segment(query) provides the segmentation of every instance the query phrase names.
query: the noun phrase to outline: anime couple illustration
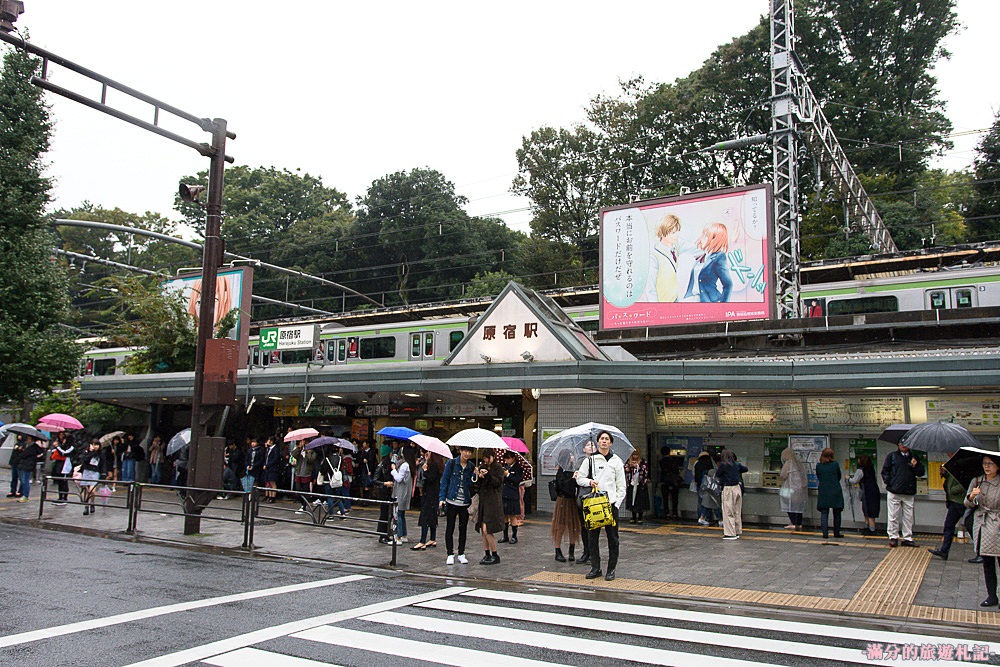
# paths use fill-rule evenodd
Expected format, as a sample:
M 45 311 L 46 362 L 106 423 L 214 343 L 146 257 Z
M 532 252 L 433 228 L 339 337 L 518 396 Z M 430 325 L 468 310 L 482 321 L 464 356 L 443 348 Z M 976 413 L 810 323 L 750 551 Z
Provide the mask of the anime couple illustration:
M 729 247 L 729 231 L 723 223 L 714 222 L 706 225 L 695 244 L 696 250 L 684 298 L 689 300 L 696 296 L 700 302 L 728 302 L 733 286 L 727 254 Z M 655 267 L 650 271 L 654 276 L 655 300 L 659 302 L 675 302 L 679 300 L 678 265 L 678 240 L 681 230 L 681 221 L 676 215 L 666 214 L 655 232 L 659 241 L 654 246 L 652 257 Z M 651 289 L 649 295 L 654 296 Z

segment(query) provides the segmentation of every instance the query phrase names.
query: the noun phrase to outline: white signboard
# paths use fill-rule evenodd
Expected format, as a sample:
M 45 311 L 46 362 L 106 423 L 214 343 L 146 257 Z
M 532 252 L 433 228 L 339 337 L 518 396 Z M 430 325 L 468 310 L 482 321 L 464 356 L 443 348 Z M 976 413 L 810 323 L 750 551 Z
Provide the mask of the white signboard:
M 261 328 L 260 333 L 260 348 L 265 351 L 278 350 L 311 349 L 318 338 L 319 332 L 317 325 L 309 325 L 305 326 Z

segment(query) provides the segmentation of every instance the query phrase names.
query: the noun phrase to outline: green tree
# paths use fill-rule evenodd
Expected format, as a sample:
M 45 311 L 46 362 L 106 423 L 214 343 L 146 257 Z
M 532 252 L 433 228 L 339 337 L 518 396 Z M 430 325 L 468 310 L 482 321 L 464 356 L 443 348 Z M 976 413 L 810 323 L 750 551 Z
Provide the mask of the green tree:
M 505 271 L 491 271 L 476 275 L 466 288 L 464 296 L 467 298 L 490 297 L 496 297 L 506 286 L 512 280 L 516 280 L 515 276 Z
M 349 252 L 355 268 L 352 272 L 352 286 L 365 293 L 388 292 L 387 304 L 451 298 L 461 295 L 462 286 L 479 272 L 499 269 L 504 258 L 503 251 L 516 245 L 517 235 L 495 219 L 473 218 L 462 209 L 467 200 L 455 192 L 455 186 L 438 171 L 421 168 L 390 174 L 374 181 L 359 203 L 356 229 Z
M 60 326 L 68 314 L 68 279 L 62 264 L 51 258 L 55 240 L 43 221 L 43 209 L 48 200 L 50 183 L 42 174 L 42 156 L 48 147 L 51 128 L 48 110 L 41 97 L 41 90 L 30 84 L 30 77 L 39 71 L 40 63 L 18 49 L 5 53 L 0 81 L 0 258 L 0 318 L 5 332 L 0 339 L 0 399 L 22 402 L 33 392 L 46 390 L 73 377 L 77 371 L 82 348 L 74 343 L 68 331 Z
M 106 337 L 117 346 L 137 348 L 137 352 L 127 362 L 128 372 L 137 374 L 188 371 L 193 370 L 196 350 L 196 321 L 187 310 L 187 304 L 179 293 L 163 291 L 161 280 L 134 276 L 113 276 L 106 281 L 117 291 L 115 304 L 108 312 L 114 319 Z
M 974 198 L 969 209 L 969 222 L 971 241 L 986 241 L 1000 239 L 1000 115 L 998 115 L 990 129 L 978 146 L 974 166 L 975 181 L 973 186 Z

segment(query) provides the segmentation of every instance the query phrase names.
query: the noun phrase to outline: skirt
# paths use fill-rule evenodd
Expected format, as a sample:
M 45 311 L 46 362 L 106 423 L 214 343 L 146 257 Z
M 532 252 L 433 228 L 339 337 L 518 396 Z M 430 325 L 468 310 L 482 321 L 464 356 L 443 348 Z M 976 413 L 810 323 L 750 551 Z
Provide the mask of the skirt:
M 647 485 L 633 486 L 629 485 L 627 488 L 625 503 L 625 509 L 631 512 L 645 512 L 649 510 L 650 506 L 649 496 L 648 492 Z
M 557 498 L 553 513 L 550 531 L 554 544 L 561 544 L 564 534 L 568 539 L 570 544 L 575 544 L 581 532 L 580 515 L 575 499 L 561 496 Z
M 81 476 L 80 487 L 94 487 L 100 478 L 99 472 L 91 470 L 82 470 Z

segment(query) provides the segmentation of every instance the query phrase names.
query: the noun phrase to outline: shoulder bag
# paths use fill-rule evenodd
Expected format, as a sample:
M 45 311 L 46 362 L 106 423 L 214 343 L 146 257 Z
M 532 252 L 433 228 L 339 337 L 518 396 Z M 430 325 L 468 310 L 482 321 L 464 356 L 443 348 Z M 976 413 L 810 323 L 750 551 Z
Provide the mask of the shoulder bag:
M 615 526 L 615 520 L 608 493 L 601 491 L 593 490 L 582 498 L 582 507 L 584 523 L 587 530 L 593 530 L 608 526 Z M 594 479 L 593 457 L 589 457 L 590 466 L 589 475 L 590 479 Z

